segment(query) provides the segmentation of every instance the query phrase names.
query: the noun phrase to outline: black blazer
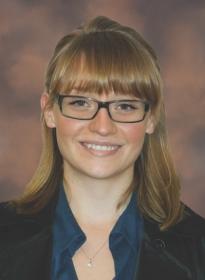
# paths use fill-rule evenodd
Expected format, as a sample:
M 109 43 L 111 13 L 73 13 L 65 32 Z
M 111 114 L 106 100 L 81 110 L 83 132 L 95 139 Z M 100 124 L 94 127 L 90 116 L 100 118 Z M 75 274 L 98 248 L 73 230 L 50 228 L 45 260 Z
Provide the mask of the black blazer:
M 205 220 L 187 208 L 187 214 L 184 220 L 175 226 L 164 232 L 160 232 L 157 223 L 144 218 L 145 231 L 144 229 L 144 237 L 141 245 L 138 262 L 136 264 L 136 274 L 134 279 L 124 279 L 128 280 L 205 280 Z M 52 203 L 39 214 L 32 217 L 28 217 L 17 215 L 14 210 L 9 209 L 7 203 L 0 203 L 0 280 L 50 280 L 51 261 L 52 249 L 52 237 L 51 230 L 54 205 Z

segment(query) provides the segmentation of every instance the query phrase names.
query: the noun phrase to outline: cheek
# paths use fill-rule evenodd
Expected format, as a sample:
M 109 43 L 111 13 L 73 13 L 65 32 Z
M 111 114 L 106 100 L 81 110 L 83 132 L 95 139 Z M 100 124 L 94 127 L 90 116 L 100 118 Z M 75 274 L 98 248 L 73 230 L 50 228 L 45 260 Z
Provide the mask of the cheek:
M 61 119 L 57 121 L 56 124 L 56 132 L 58 137 L 62 137 L 70 134 L 71 130 L 72 127 L 66 122 L 66 120 Z
M 72 119 L 64 118 L 60 116 L 56 121 L 56 135 L 58 146 L 60 150 L 62 155 L 67 153 L 68 151 L 71 152 L 75 147 L 75 145 L 74 145 L 79 136 L 82 132 L 83 128 L 83 125 L 77 120 Z
M 134 125 L 127 127 L 124 130 L 124 132 L 126 136 L 127 140 L 129 143 L 137 146 L 138 145 L 142 145 L 144 141 L 145 133 L 145 129 L 144 125 L 138 124 L 134 124 Z
M 79 130 L 79 126 L 75 120 L 63 118 L 61 117 L 56 120 L 56 133 L 58 138 L 68 138 L 74 136 Z
M 58 146 L 61 152 L 61 154 L 65 154 L 64 153 L 63 151 L 67 150 L 67 148 L 70 142 L 71 142 L 73 137 L 75 133 L 74 126 L 73 128 L 72 122 L 66 120 L 61 118 L 56 121 L 56 135 Z
M 145 135 L 145 128 L 143 125 L 135 124 L 127 127 L 125 128 L 127 129 L 123 129 L 125 140 L 126 138 L 127 144 L 125 147 L 126 149 L 124 150 L 125 152 L 127 163 L 133 165 L 136 161 L 140 155 L 143 147 Z

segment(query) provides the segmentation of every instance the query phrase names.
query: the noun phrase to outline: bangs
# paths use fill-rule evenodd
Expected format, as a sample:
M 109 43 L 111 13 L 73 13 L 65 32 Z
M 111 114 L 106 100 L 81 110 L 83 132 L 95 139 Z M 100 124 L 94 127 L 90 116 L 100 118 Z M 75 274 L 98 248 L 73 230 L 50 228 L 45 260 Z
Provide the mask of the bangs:
M 116 94 L 131 95 L 148 101 L 155 106 L 159 101 L 159 91 L 160 85 L 158 69 L 148 51 L 137 41 L 133 43 L 130 38 L 118 32 L 95 32 L 88 34 L 83 34 L 75 39 L 63 49 L 57 60 L 54 72 L 55 82 L 53 88 L 54 94 L 60 92 L 68 95 L 72 90 L 82 93 L 88 92 L 98 94 L 113 92 Z

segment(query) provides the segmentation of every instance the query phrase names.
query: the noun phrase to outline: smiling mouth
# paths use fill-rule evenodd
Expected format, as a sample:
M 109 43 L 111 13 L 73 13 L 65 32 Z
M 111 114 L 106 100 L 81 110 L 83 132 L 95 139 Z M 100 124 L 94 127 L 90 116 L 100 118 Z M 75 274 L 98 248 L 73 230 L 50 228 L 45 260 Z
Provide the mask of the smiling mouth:
M 91 143 L 82 143 L 85 147 L 91 150 L 100 151 L 114 151 L 116 150 L 121 146 L 117 145 L 102 145 Z

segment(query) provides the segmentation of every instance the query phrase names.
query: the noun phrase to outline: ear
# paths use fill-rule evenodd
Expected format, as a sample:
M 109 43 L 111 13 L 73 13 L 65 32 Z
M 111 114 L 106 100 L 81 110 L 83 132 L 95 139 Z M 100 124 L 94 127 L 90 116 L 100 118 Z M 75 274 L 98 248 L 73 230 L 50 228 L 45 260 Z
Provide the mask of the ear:
M 53 106 L 49 106 L 48 104 L 49 100 L 49 96 L 48 93 L 43 93 L 40 99 L 41 110 L 45 121 L 47 126 L 50 128 L 54 128 L 56 127 L 54 114 L 53 110 Z
M 155 126 L 155 119 L 153 115 L 149 115 L 146 126 L 146 133 L 148 134 L 152 134 L 154 132 Z

